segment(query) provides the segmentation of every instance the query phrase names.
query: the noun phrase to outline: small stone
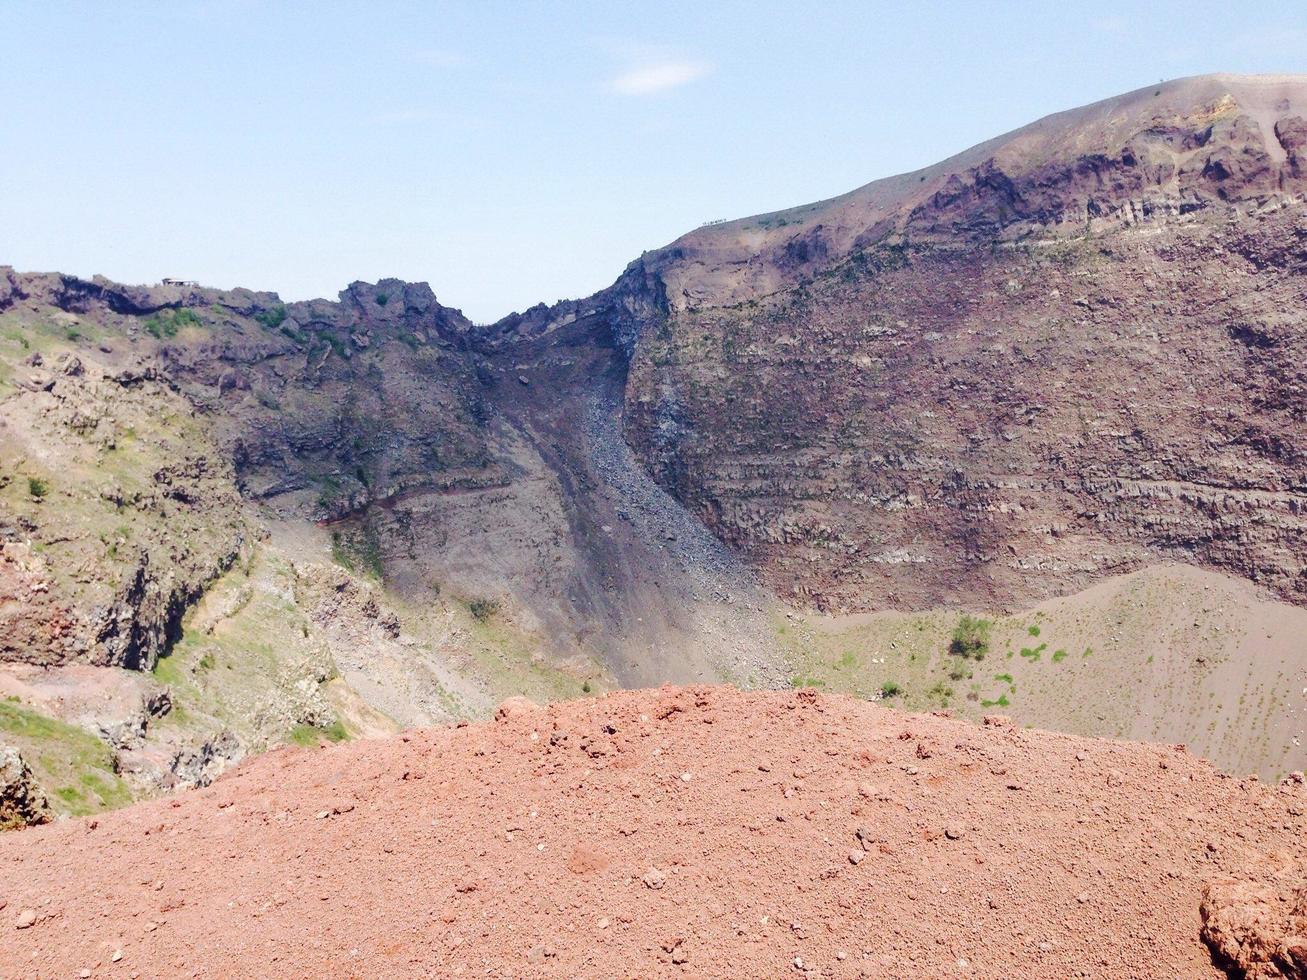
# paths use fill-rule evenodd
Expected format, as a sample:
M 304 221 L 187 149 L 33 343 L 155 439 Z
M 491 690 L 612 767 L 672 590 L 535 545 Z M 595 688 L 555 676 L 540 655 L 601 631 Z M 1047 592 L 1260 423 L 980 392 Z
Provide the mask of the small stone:
M 866 856 L 864 851 L 860 850 L 853 850 L 848 853 L 848 859 L 849 863 L 856 866 L 862 862 Z
M 124 955 L 123 950 L 119 949 L 115 950 L 111 957 L 111 961 L 116 963 L 122 960 Z
M 1077 902 L 1083 904 L 1089 901 L 1089 896 L 1088 892 L 1083 892 L 1076 896 Z
M 92 976 L 90 969 L 84 968 L 79 971 L 78 976 L 82 980 L 87 980 Z
M 31 909 L 26 909 L 21 912 L 18 917 L 15 924 L 17 929 L 25 929 L 29 928 L 35 924 L 37 920 L 37 913 Z
M 683 964 L 689 961 L 690 955 L 684 944 L 679 944 L 671 951 L 671 959 L 674 964 Z
M 965 836 L 965 828 L 962 824 L 954 822 L 946 825 L 944 832 L 946 837 L 951 840 L 958 840 Z
M 685 783 L 689 783 L 693 779 L 692 773 L 688 772 L 684 772 L 680 774 L 680 780 Z
M 654 890 L 659 890 L 663 888 L 666 882 L 666 876 L 662 871 L 655 867 L 650 867 L 644 874 L 641 879 L 645 886 Z

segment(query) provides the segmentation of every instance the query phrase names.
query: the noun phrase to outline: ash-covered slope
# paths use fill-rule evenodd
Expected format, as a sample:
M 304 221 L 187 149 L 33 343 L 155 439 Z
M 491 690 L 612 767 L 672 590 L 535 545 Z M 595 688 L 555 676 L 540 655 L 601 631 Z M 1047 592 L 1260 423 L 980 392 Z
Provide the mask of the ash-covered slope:
M 1307 598 L 1307 323 L 1307 157 L 1307 79 L 1211 76 L 1168 83 L 1048 118 L 920 172 L 884 180 L 822 204 L 701 229 L 640 260 L 601 298 L 630 357 L 625 432 L 655 476 L 715 531 L 761 567 L 781 593 L 825 609 L 1024 604 L 1162 559 L 1191 562 L 1249 578 L 1298 603 Z
M 814 692 L 746 694 L 723 688 L 665 688 L 537 708 L 521 700 L 504 704 L 493 723 L 424 731 L 315 752 L 281 751 L 253 760 L 206 789 L 106 815 L 0 837 L 0 865 L 6 868 L 0 963 L 37 975 L 368 975 L 815 977 L 902 976 L 1220 976 L 1204 939 L 1243 968 L 1301 970 L 1304 939 L 1290 900 L 1304 873 L 1307 789 L 1298 778 L 1277 787 L 1226 778 L 1178 747 L 1086 740 L 1015 728 L 998 717 L 981 727 L 937 716 L 905 714 Z

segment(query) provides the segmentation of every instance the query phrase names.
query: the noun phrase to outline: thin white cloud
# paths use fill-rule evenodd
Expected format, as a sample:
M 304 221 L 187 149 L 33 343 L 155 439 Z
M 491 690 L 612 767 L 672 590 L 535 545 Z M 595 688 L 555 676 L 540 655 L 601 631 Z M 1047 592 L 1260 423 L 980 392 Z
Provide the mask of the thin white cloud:
M 610 89 L 619 95 L 644 96 L 658 94 L 686 85 L 707 75 L 712 71 L 712 66 L 701 62 L 679 61 L 667 61 L 633 68 L 618 75 L 610 81 Z

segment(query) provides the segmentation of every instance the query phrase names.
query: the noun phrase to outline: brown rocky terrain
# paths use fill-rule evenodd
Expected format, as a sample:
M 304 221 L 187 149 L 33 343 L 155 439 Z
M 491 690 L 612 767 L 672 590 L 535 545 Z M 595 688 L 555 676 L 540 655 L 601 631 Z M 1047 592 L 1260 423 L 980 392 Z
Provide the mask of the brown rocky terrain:
M 1272 976 L 1302 950 L 1287 898 L 1307 852 L 1307 788 L 1297 776 L 1276 787 L 1224 776 L 1180 747 L 1088 740 L 1016 728 L 999 717 L 980 727 L 939 716 L 903 714 L 845 697 L 701 687 L 631 692 L 540 708 L 521 700 L 506 703 L 491 723 L 427 730 L 316 751 L 279 750 L 246 763 L 205 790 L 0 838 L 0 962 L 26 976 L 472 976 L 1090 976 L 1219 977 L 1224 956 Z

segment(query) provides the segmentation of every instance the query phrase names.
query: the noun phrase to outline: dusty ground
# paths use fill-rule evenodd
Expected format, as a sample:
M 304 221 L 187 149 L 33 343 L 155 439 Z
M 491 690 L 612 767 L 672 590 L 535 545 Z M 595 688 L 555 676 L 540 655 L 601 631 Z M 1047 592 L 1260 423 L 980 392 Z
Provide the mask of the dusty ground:
M 977 720 L 984 714 L 1002 710 L 1020 724 L 1089 736 L 1185 743 L 1195 752 L 1234 774 L 1254 773 L 1272 781 L 1307 764 L 1307 609 L 1277 601 L 1244 580 L 1182 565 L 1165 565 L 1107 579 L 1086 590 L 1013 612 L 971 610 L 992 622 L 990 649 L 983 661 L 969 662 L 947 652 L 960 611 L 887 612 L 829 617 L 793 614 L 776 620 L 775 631 L 799 684 L 870 697 L 887 681 L 901 685 L 900 706 L 919 711 L 949 706 Z
M 890 711 L 853 699 L 803 692 L 745 694 L 726 688 L 666 688 L 535 708 L 510 704 L 499 721 L 314 750 L 278 750 L 244 764 L 208 788 L 101 816 L 8 835 L 0 840 L 0 971 L 27 976 L 413 976 L 748 976 L 1218 976 L 1199 937 L 1202 888 L 1272 856 L 1302 864 L 1307 790 L 1230 779 L 1178 748 L 1102 741 Z

